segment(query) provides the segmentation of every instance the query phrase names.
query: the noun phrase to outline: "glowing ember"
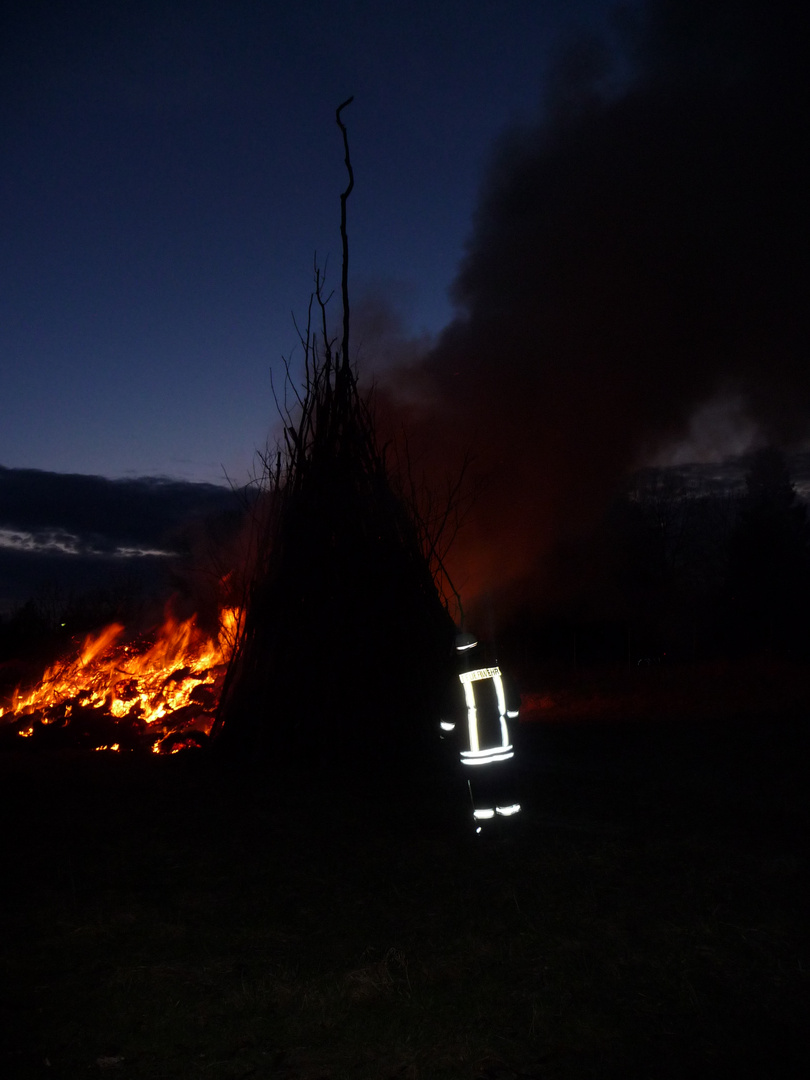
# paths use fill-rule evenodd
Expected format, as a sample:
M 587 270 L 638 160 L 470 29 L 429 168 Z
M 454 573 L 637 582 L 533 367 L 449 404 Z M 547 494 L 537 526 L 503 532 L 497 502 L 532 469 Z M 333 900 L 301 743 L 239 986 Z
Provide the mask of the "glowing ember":
M 18 736 L 28 738 L 42 734 L 42 727 L 69 728 L 76 741 L 93 749 L 115 751 L 149 743 L 155 753 L 170 753 L 201 742 L 210 732 L 224 674 L 240 618 L 240 609 L 231 608 L 221 611 L 219 631 L 214 639 L 198 627 L 195 615 L 182 622 L 169 615 L 151 642 L 133 643 L 123 641 L 124 628 L 118 624 L 109 625 L 97 635 L 88 637 L 76 656 L 60 661 L 48 668 L 39 684 L 30 690 L 16 689 L 7 707 L 0 707 L 0 725 L 14 725 Z

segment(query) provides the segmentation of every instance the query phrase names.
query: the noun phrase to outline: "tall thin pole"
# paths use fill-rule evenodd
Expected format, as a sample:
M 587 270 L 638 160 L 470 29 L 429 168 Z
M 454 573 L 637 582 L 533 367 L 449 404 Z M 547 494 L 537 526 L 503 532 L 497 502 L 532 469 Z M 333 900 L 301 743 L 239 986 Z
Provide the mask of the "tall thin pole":
M 336 121 L 342 132 L 345 152 L 345 162 L 349 178 L 348 185 L 340 197 L 341 209 L 342 265 L 342 297 L 343 319 L 342 354 L 342 366 L 344 370 L 349 370 L 349 304 L 348 281 L 348 242 L 346 224 L 347 217 L 346 204 L 354 185 L 354 180 L 350 157 L 347 130 L 341 118 L 341 111 L 353 102 L 353 95 L 338 107 L 336 111 Z

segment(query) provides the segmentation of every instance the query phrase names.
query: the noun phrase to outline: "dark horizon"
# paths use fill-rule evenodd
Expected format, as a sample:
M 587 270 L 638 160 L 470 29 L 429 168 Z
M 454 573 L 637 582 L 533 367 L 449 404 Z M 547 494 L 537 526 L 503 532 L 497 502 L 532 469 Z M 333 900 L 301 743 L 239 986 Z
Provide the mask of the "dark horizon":
M 248 492 L 214 485 L 152 477 L 113 480 L 99 477 L 0 467 L 0 616 L 7 616 L 26 601 L 49 595 L 63 599 L 129 579 L 139 590 L 160 592 L 165 586 L 168 569 L 189 552 L 189 546 L 214 522 L 229 531 L 242 517 Z M 655 473 L 669 478 L 671 489 L 689 496 L 743 494 L 748 454 L 722 462 L 681 464 L 643 469 L 627 478 L 628 487 Z M 793 482 L 801 502 L 810 504 L 810 451 L 788 455 Z
M 215 485 L 150 477 L 113 480 L 103 477 L 0 467 L 0 614 L 7 615 L 21 604 L 46 594 L 66 600 L 72 595 L 109 587 L 128 579 L 137 590 L 159 592 L 172 562 L 179 559 L 208 521 L 241 518 L 246 493 Z

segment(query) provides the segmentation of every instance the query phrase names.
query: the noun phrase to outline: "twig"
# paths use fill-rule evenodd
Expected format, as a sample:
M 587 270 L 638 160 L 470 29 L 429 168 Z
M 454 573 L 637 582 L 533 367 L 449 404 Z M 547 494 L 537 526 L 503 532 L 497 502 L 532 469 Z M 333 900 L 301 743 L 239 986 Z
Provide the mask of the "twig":
M 342 132 L 345 152 L 345 162 L 349 178 L 348 186 L 340 196 L 341 210 L 342 268 L 343 337 L 342 342 L 342 360 L 344 369 L 348 369 L 349 363 L 349 305 L 348 282 L 348 243 L 346 223 L 347 216 L 346 209 L 347 200 L 354 186 L 354 178 L 350 158 L 347 130 L 341 119 L 341 111 L 353 102 L 352 95 L 336 109 L 336 121 Z

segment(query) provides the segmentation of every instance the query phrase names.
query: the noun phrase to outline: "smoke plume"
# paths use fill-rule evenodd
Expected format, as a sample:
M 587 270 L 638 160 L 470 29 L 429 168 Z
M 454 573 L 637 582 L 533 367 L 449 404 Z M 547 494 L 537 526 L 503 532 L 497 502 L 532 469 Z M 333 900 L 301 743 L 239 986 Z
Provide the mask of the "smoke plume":
M 423 360 L 398 374 L 422 460 L 447 466 L 470 447 L 482 488 L 455 549 L 451 569 L 468 599 L 484 595 L 547 596 L 577 562 L 572 554 L 594 525 L 623 476 L 684 438 L 694 413 L 728 397 L 743 423 L 767 440 L 788 444 L 806 437 L 810 410 L 808 190 L 807 64 L 803 5 L 769 0 L 660 0 L 627 17 L 623 82 L 607 79 L 599 62 L 562 64 L 541 123 L 505 134 L 493 156 L 453 294 L 458 314 Z

